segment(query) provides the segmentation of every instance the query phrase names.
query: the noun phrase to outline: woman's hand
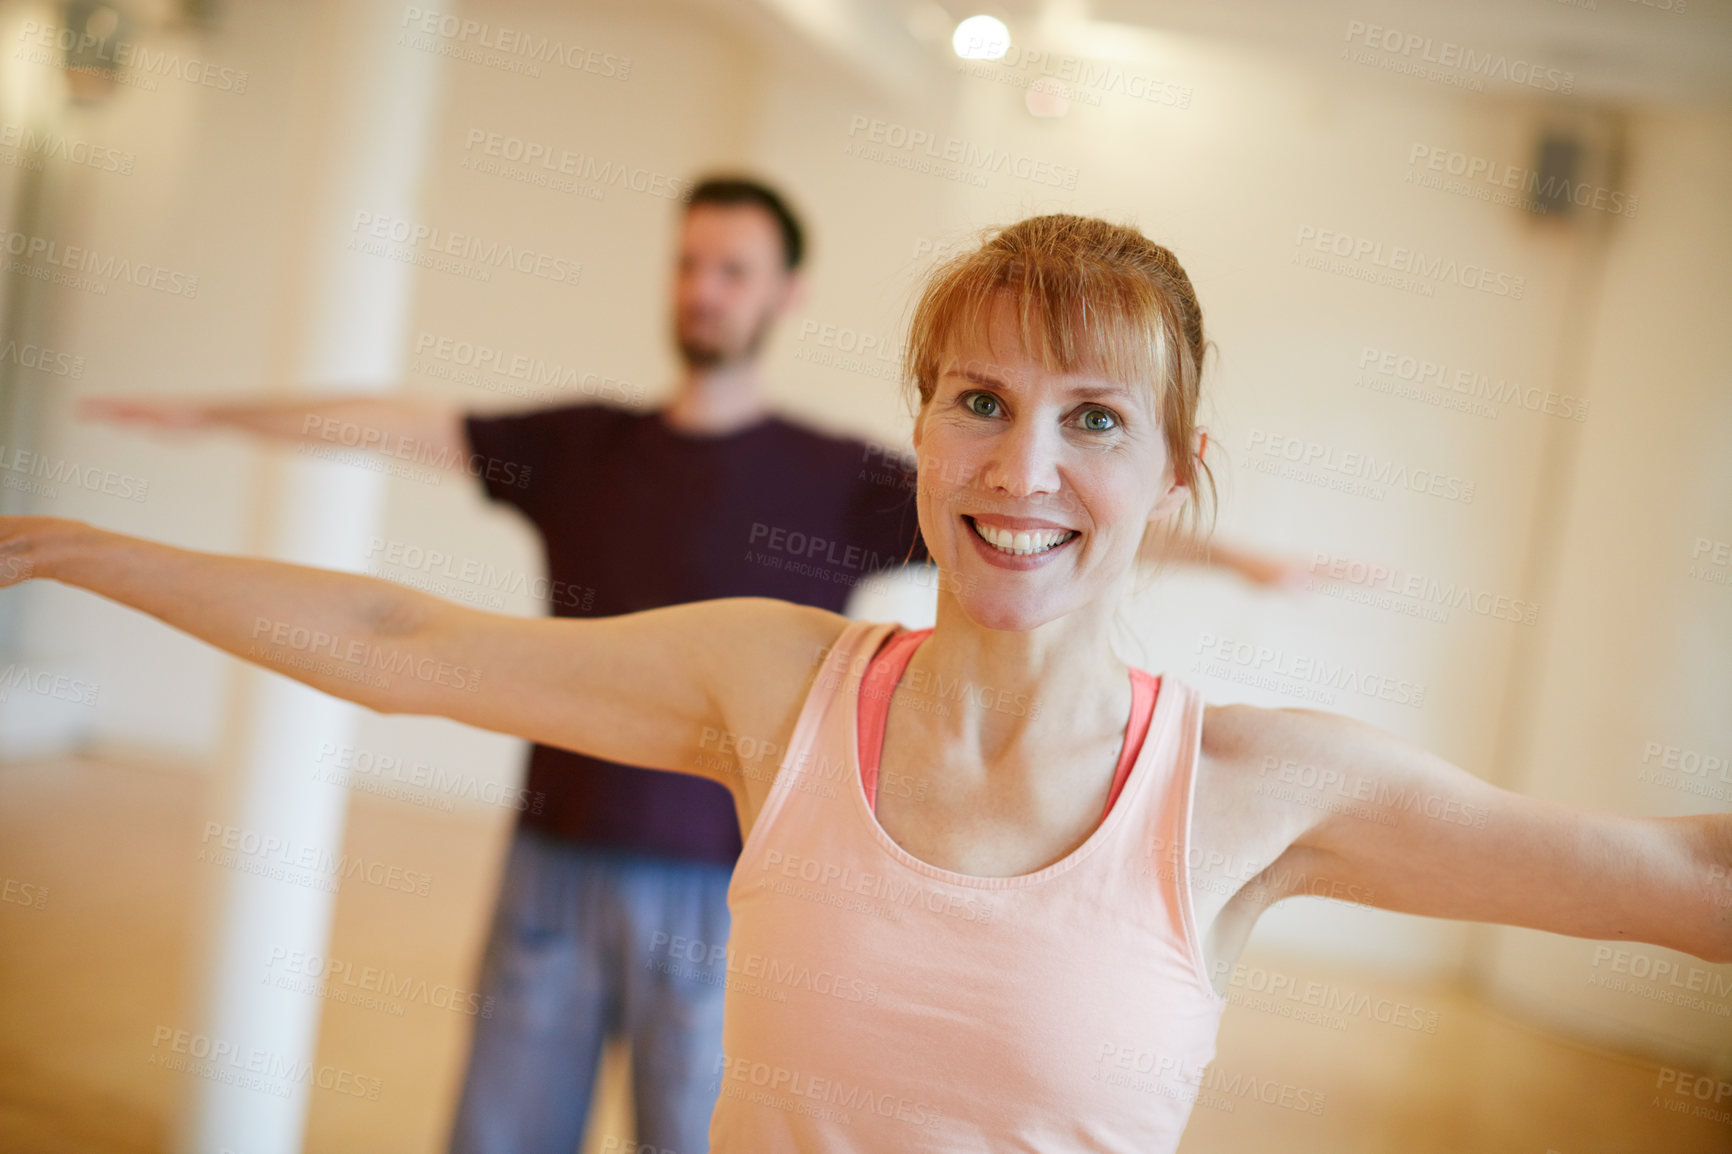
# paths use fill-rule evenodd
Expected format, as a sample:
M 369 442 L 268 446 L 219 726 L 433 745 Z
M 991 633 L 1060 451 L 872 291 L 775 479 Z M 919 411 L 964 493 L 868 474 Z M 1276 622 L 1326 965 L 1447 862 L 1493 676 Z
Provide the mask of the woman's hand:
M 28 580 L 48 577 L 47 560 L 53 554 L 56 544 L 64 541 L 80 531 L 95 532 L 87 524 L 69 519 L 37 516 L 0 516 L 0 588 L 21 584 Z

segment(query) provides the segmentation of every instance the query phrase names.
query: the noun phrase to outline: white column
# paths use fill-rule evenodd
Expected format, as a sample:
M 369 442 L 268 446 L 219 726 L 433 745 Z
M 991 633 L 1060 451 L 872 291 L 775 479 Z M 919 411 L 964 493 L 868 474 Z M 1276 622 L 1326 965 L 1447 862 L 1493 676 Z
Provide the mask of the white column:
M 360 709 L 275 675 L 250 670 L 250 714 L 241 764 L 224 767 L 199 845 L 207 853 L 220 844 L 210 822 L 271 847 L 205 866 L 215 878 L 193 1031 L 226 1053 L 211 1065 L 237 1078 L 250 1074 L 286 1095 L 215 1079 L 196 1079 L 177 1148 L 199 1154 L 289 1154 L 302 1146 L 310 1095 L 335 1091 L 320 1089 L 316 1047 L 322 999 L 263 984 L 273 948 L 326 957 L 335 900 L 329 863 L 343 860 L 347 791 L 309 780 L 321 744 L 351 745 Z M 395 43 L 404 10 L 399 0 L 335 0 L 323 10 L 312 50 L 332 86 L 311 182 L 301 329 L 291 345 L 296 379 L 309 390 L 385 390 L 403 377 L 415 266 L 345 248 L 357 210 L 415 219 L 435 107 L 440 58 Z M 282 559 L 330 568 L 359 569 L 380 519 L 386 490 L 383 473 L 299 457 L 283 464 L 268 523 L 268 554 Z M 236 866 L 279 867 L 296 880 L 243 871 Z M 324 864 L 296 869 L 292 863 L 310 859 Z

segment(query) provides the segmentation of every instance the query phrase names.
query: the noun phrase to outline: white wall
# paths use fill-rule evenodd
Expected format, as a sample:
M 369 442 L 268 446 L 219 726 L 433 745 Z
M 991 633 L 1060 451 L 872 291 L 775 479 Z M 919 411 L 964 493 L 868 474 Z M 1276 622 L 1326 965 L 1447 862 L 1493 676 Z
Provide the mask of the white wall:
M 1732 232 L 1724 191 L 1732 177 L 1732 117 L 1654 111 L 1634 121 L 1632 176 L 1645 195 L 1640 216 L 1612 240 L 1604 292 L 1591 311 L 1585 389 L 1596 405 L 1572 468 L 1565 507 L 1546 511 L 1562 524 L 1558 576 L 1541 642 L 1515 786 L 1538 796 L 1615 812 L 1657 816 L 1728 811 L 1732 800 L 1732 570 L 1699 545 L 1732 537 L 1732 391 L 1728 378 L 1732 338 L 1723 314 L 1732 286 Z M 1724 1073 L 1732 1067 L 1732 969 L 1654 946 L 1617 946 L 1506 928 L 1495 934 L 1487 971 L 1493 987 L 1514 1004 L 1600 1038 L 1680 1053 Z M 1732 890 L 1702 878 L 1702 918 L 1732 915 Z
M 99 466 L 143 484 L 141 502 L 60 486 L 55 497 L 38 499 L 34 510 L 195 548 L 225 550 L 244 548 L 257 477 L 254 452 L 234 442 L 156 440 L 71 420 L 74 399 L 83 395 L 261 391 L 282 378 L 277 343 L 295 269 L 294 225 L 302 178 L 296 117 L 319 70 L 304 14 L 294 3 L 236 5 L 222 32 L 142 31 L 137 41 L 249 73 L 245 93 L 157 77 L 155 90 L 125 84 L 99 105 L 66 104 L 58 72 L 3 53 L 10 118 L 25 115 L 25 91 L 56 112 L 48 122 L 60 135 L 132 153 L 130 174 L 49 161 L 42 232 L 57 241 L 198 277 L 197 296 L 172 295 L 125 284 L 109 284 L 105 295 L 53 286 L 49 325 L 36 339 L 83 359 L 82 377 L 39 379 L 46 423 L 30 449 L 81 467 Z M 94 712 L 33 698 L 23 703 L 39 716 L 55 709 L 85 740 L 197 759 L 211 757 L 220 741 L 232 663 L 226 656 L 136 613 L 58 586 L 43 584 L 25 588 L 24 661 L 93 682 L 100 705 Z M 12 45 L 25 21 L 54 22 L 51 5 L 11 8 L 3 33 Z
M 426 222 L 584 262 L 581 283 L 563 287 L 503 273 L 487 284 L 426 270 L 419 277 L 414 332 L 477 342 L 622 382 L 651 404 L 672 375 L 664 305 L 675 205 L 614 186 L 600 199 L 510 181 L 463 166 L 471 130 L 493 131 L 682 179 L 712 166 L 751 167 L 788 187 L 814 234 L 809 303 L 774 339 L 768 370 L 777 402 L 816 423 L 899 442 L 908 425 L 888 359 L 838 368 L 805 325 L 834 325 L 896 344 L 924 251 L 982 226 L 1038 211 L 1071 210 L 1131 221 L 1174 248 L 1194 278 L 1219 355 L 1208 386 L 1225 536 L 1281 551 L 1351 558 L 1539 606 L 1532 627 L 1456 608 L 1441 622 L 1326 595 L 1263 594 L 1189 572 L 1165 577 L 1134 606 L 1142 663 L 1195 679 L 1213 700 L 1330 707 L 1392 730 L 1499 784 L 1616 811 L 1663 814 L 1727 806 L 1636 779 L 1645 742 L 1728 753 L 1727 587 L 1685 576 L 1696 539 L 1731 540 L 1726 371 L 1726 119 L 1656 106 L 1630 122 L 1631 163 L 1616 187 L 1642 197 L 1636 218 L 1603 221 L 1608 265 L 1600 291 L 1587 231 L 1408 182 L 1410 149 L 1422 143 L 1525 167 L 1542 124 L 1594 116 L 1529 95 L 1478 93 L 1201 36 L 1123 32 L 1104 41 L 1053 42 L 1189 91 L 1184 109 L 1109 93 L 1054 120 L 1029 117 L 1020 87 L 955 73 L 939 54 L 922 84 L 901 92 L 740 4 L 567 4 L 470 4 L 476 17 L 560 36 L 633 61 L 629 81 L 553 69 L 538 78 L 448 59 L 445 110 L 423 204 Z M 57 336 L 90 361 L 87 378 L 55 394 L 50 444 L 151 479 L 146 503 L 66 496 L 45 510 L 200 548 L 247 548 L 258 452 L 229 443 L 161 444 L 69 421 L 72 394 L 265 389 L 279 368 L 283 300 L 294 299 L 297 108 L 315 98 L 320 52 L 293 4 L 240 4 L 207 49 L 254 71 L 248 95 L 126 92 L 79 123 L 92 138 L 123 140 L 141 159 L 131 178 L 79 172 L 77 234 L 202 274 L 197 303 L 141 293 L 66 294 Z M 34 650 L 103 683 L 95 731 L 110 744 L 163 748 L 195 764 L 218 750 L 228 661 L 133 614 L 55 587 L 27 592 Z M 1590 988 L 1592 945 L 1513 931 L 1499 935 L 1481 967 L 1498 988 L 1582 1031 L 1615 1031 L 1699 1055 L 1724 1035 L 1724 1019 Z M 1468 928 L 1307 901 L 1275 910 L 1258 940 L 1348 961 L 1449 975 L 1476 958 Z M 537 573 L 541 562 L 528 528 L 449 475 L 438 485 L 391 481 L 389 539 Z M 1488 266 L 1526 282 L 1520 301 L 1443 283 L 1425 297 L 1293 264 L 1303 228 L 1326 229 Z M 1581 424 L 1503 404 L 1477 416 L 1356 386 L 1367 347 L 1592 400 Z M 1075 167 L 1074 190 L 994 174 L 982 188 L 849 155 L 859 115 Z M 1254 470 L 1254 435 L 1281 434 L 1471 481 L 1472 503 L 1395 490 L 1374 501 Z M 1337 691 L 1329 703 L 1249 685 L 1196 664 L 1208 636 L 1352 666 L 1425 689 L 1419 708 Z M 433 720 L 368 719 L 367 747 L 508 783 L 522 771 L 519 743 Z M 511 409 L 527 400 L 442 377 L 434 358 L 413 354 L 412 391 Z

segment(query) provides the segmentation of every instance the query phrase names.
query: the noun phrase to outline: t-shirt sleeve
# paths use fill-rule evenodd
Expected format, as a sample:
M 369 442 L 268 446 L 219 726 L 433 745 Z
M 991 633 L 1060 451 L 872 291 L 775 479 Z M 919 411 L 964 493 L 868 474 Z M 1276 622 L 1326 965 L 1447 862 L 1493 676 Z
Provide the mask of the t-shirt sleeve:
M 587 404 L 496 415 L 469 414 L 464 423 L 470 456 L 468 472 L 480 480 L 489 498 L 517 508 L 538 524 L 542 522 L 549 496 L 561 488 L 559 478 L 564 477 L 569 486 L 571 472 L 592 458 L 609 412 L 604 405 Z
M 920 564 L 931 559 L 919 532 L 915 485 L 915 472 L 911 464 L 887 458 L 862 471 L 854 503 L 851 528 L 852 542 L 866 550 L 870 569 L 890 568 L 903 563 Z

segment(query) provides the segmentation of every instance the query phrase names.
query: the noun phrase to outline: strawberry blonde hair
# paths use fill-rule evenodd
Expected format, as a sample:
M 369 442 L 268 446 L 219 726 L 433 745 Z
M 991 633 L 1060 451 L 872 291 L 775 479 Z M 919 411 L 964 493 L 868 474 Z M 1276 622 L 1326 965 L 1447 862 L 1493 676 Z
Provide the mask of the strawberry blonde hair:
M 1213 474 L 1200 454 L 1190 450 L 1196 433 L 1205 342 L 1200 309 L 1190 279 L 1171 251 L 1132 229 L 1095 218 L 1058 214 L 1030 218 L 989 232 L 978 247 L 949 258 L 929 273 L 913 314 L 903 365 L 904 385 L 917 393 L 919 411 L 931 400 L 945 360 L 959 339 L 987 332 L 991 308 L 1002 298 L 1015 306 L 1023 353 L 1035 353 L 1048 372 L 1097 372 L 1117 381 L 1151 388 L 1177 482 L 1188 487 L 1187 513 L 1194 524 L 1203 505 L 1202 481 L 1206 481 L 1211 510 L 1216 496 Z

